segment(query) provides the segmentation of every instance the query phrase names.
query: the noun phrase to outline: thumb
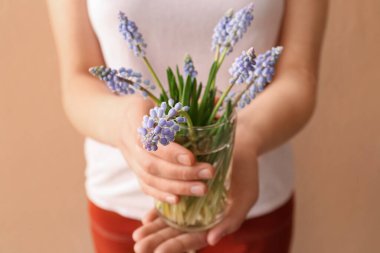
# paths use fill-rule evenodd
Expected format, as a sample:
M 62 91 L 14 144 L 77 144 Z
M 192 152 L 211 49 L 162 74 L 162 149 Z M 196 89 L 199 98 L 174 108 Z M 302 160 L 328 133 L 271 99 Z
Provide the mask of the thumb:
M 173 142 L 166 146 L 160 146 L 158 150 L 152 153 L 154 154 L 154 155 L 172 163 L 179 164 L 187 166 L 191 166 L 194 165 L 196 159 L 195 158 L 194 154 L 188 149 L 187 149 L 179 144 L 174 142 Z
M 232 213 L 230 213 L 218 224 L 209 231 L 207 235 L 207 240 L 208 244 L 214 246 L 225 236 L 234 232 L 238 230 L 245 219 L 245 216 L 238 216 Z

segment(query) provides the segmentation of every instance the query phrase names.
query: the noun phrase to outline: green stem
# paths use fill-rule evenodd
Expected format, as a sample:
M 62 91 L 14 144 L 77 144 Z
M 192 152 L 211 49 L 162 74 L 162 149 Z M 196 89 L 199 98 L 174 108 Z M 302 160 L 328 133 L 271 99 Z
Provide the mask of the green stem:
M 197 124 L 202 124 L 204 120 L 207 116 L 205 113 L 206 107 L 209 103 L 210 95 L 212 91 L 212 87 L 214 80 L 216 77 L 216 71 L 218 62 L 216 61 L 214 61 L 211 67 L 208 78 L 206 86 L 205 86 L 203 94 L 199 108 L 198 114 L 199 118 L 198 119 Z
M 146 56 L 143 56 L 144 63 L 145 63 L 149 71 L 153 77 L 155 81 L 160 88 L 165 100 L 168 100 L 168 97 L 166 92 L 163 87 L 163 86 L 154 70 Z
M 147 95 L 157 104 L 155 105 L 160 105 L 161 102 L 160 101 L 157 97 L 153 95 L 150 91 L 145 88 L 140 86 L 140 90 L 147 93 Z
M 146 92 L 149 97 L 158 105 L 160 104 L 160 100 L 152 93 L 148 90 L 140 85 L 138 89 L 141 91 Z M 117 75 L 118 78 L 122 79 L 127 82 L 134 87 L 132 81 L 120 75 Z
M 219 44 L 217 45 L 215 51 L 216 49 L 215 56 L 215 61 L 218 61 L 219 59 L 219 55 L 220 51 L 219 53 L 220 49 L 220 45 Z
M 219 69 L 224 61 L 225 58 L 230 47 L 226 47 L 223 51 L 221 55 L 220 59 L 218 63 L 218 69 Z
M 229 47 L 228 47 L 224 49 L 219 60 L 219 48 L 217 48 L 218 50 L 218 58 L 214 60 L 217 61 L 217 65 L 216 74 L 217 76 L 217 73 L 219 70 L 222 64 L 223 63 L 229 49 Z M 211 87 L 214 89 L 215 87 L 216 78 L 215 78 L 212 83 Z
M 196 151 L 195 136 L 193 128 L 193 123 L 190 116 L 187 112 L 183 111 L 179 113 L 186 118 L 186 122 L 189 130 L 190 140 L 193 150 L 194 151 Z
M 219 108 L 222 104 L 225 98 L 228 94 L 234 85 L 237 78 L 235 78 L 232 82 L 230 86 L 225 90 L 219 99 L 216 105 L 215 105 L 213 110 L 208 120 L 208 124 L 210 124 L 216 115 L 216 112 L 217 114 Z

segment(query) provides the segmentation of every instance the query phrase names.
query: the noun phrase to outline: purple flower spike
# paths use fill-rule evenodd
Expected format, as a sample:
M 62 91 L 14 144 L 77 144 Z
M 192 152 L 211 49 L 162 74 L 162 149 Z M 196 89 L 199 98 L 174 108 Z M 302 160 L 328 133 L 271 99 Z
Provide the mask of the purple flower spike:
M 165 111 L 167 108 L 167 103 L 166 102 L 162 102 L 160 106 L 161 109 Z
M 253 10 L 254 6 L 252 3 L 247 6 L 241 9 L 234 15 L 233 10 L 229 10 L 225 16 L 219 21 L 217 25 L 214 29 L 214 33 L 212 39 L 212 50 L 215 51 L 218 45 L 221 54 L 225 50 L 227 50 L 227 54 L 232 53 L 233 47 L 243 36 L 246 33 L 254 18 L 253 15 Z
M 186 118 L 182 117 L 177 117 L 177 122 L 180 123 L 185 123 L 186 122 Z
M 174 105 L 174 99 L 170 98 L 169 97 L 168 103 L 170 107 L 173 107 Z
M 171 118 L 172 118 L 176 115 L 177 115 L 178 112 L 177 111 L 175 108 L 171 108 L 168 113 L 168 117 Z
M 162 127 L 166 126 L 167 121 L 165 120 L 167 119 L 161 118 L 160 118 L 158 122 L 158 126 Z
M 256 96 L 258 93 L 262 92 L 267 85 L 272 82 L 273 78 L 275 74 L 275 66 L 284 48 L 280 46 L 278 47 L 274 47 L 264 53 L 259 55 L 256 59 L 256 68 L 251 74 L 252 79 L 253 83 L 250 87 L 242 96 L 238 104 L 240 108 L 242 108 L 249 104 Z
M 253 76 L 252 72 L 254 72 L 256 67 L 255 65 L 256 65 L 255 59 L 256 57 L 255 52 L 253 48 L 251 48 L 247 51 L 243 51 L 241 55 L 235 60 L 232 66 L 229 70 L 230 73 L 232 77 L 229 82 L 235 84 L 250 83 L 252 80 Z
M 135 72 L 131 69 L 120 68 L 119 70 L 113 69 L 103 66 L 95 66 L 97 67 L 90 67 L 89 71 L 92 75 L 105 82 L 108 88 L 113 92 L 119 95 L 123 95 L 134 94 L 136 89 L 138 89 L 141 82 L 141 73 Z
M 169 141 L 164 137 L 160 139 L 160 143 L 165 146 L 169 144 Z
M 138 130 L 138 133 L 143 136 L 147 135 L 147 130 L 144 128 L 140 127 Z
M 214 29 L 214 33 L 212 37 L 212 51 L 213 51 L 217 50 L 216 49 L 218 45 L 219 47 L 220 52 L 222 52 L 224 48 L 228 45 L 227 40 L 228 35 L 227 28 L 228 25 L 233 17 L 234 13 L 235 12 L 231 9 L 227 11 L 227 12 L 219 21 L 215 28 Z
M 178 111 L 182 109 L 182 107 L 183 107 L 181 103 L 177 103 L 174 107 L 174 109 Z
M 180 130 L 179 124 L 186 123 L 186 117 L 179 116 L 181 112 L 185 112 L 186 105 L 185 107 L 180 103 L 174 104 L 174 100 L 169 100 L 169 106 L 171 107 L 168 113 L 166 115 L 167 103 L 163 101 L 160 106 L 157 106 L 150 110 L 149 115 L 145 115 L 143 118 L 142 127 L 138 129 L 138 132 L 141 137 L 144 148 L 149 151 L 156 151 L 158 148 L 158 142 L 165 146 L 174 141 L 176 133 Z
M 143 83 L 146 87 L 144 88 L 153 90 L 154 86 L 149 80 L 145 80 L 142 83 L 142 77 L 141 73 L 133 71 L 132 69 L 121 68 L 117 70 L 103 66 L 95 66 L 97 67 L 92 67 L 88 70 L 92 75 L 105 82 L 106 86 L 114 93 L 118 95 L 124 95 L 133 94 L 137 91 L 140 91 L 142 96 L 147 97 L 149 94 L 141 89 Z
M 227 31 L 228 35 L 227 40 L 230 44 L 232 48 L 243 36 L 245 32 L 246 33 L 254 18 L 253 14 L 253 10 L 254 6 L 252 2 L 249 5 L 245 7 L 238 11 L 232 20 L 228 23 L 226 31 Z
M 283 47 L 279 46 L 280 47 L 274 47 L 271 49 L 262 54 L 260 54 L 257 58 L 257 67 L 254 73 L 254 76 L 256 80 L 255 83 L 258 88 L 263 89 L 264 87 L 265 86 L 271 82 L 274 76 L 275 72 L 275 66 L 283 50 Z
M 184 71 L 186 76 L 191 76 L 189 77 L 195 78 L 198 74 L 198 73 L 195 69 L 193 61 L 190 55 L 186 55 L 184 62 Z
M 138 30 L 138 28 L 134 22 L 128 19 L 126 15 L 123 12 L 119 12 L 119 18 L 120 22 L 119 26 L 119 30 L 122 34 L 124 38 L 129 44 L 130 49 L 133 51 L 136 56 L 142 56 L 146 55 L 144 50 L 147 46 L 141 34 Z
M 147 88 L 151 90 L 155 90 L 156 88 L 155 83 L 154 85 L 151 81 L 150 83 L 150 80 L 144 80 L 143 83 L 146 87 Z

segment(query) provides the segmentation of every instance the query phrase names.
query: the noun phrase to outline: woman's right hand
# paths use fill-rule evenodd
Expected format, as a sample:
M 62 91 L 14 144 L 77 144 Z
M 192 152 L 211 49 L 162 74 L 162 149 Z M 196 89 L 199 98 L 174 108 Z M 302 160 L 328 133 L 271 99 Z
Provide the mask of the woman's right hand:
M 114 96 L 101 82 L 90 76 L 87 72 L 88 67 L 96 65 L 105 65 L 98 41 L 87 16 L 87 10 L 86 1 L 61 1 L 49 0 L 49 9 L 61 67 L 63 98 L 65 110 L 72 124 L 83 134 L 106 144 L 119 148 L 122 152 L 129 165 L 134 171 L 138 177 L 143 191 L 157 199 L 172 203 L 178 200 L 178 195 L 202 195 L 207 191 L 206 186 L 200 179 L 207 179 L 213 175 L 213 169 L 211 165 L 203 163 L 195 163 L 195 158 L 191 152 L 177 144 L 173 143 L 165 147 L 161 146 L 157 152 L 148 152 L 141 145 L 137 131 L 141 124 L 143 118 L 153 106 L 153 102 L 149 98 L 145 100 L 137 94 L 124 97 Z
M 156 199 L 173 204 L 178 202 L 178 195 L 197 196 L 203 196 L 207 191 L 207 185 L 201 180 L 213 178 L 214 172 L 214 168 L 209 163 L 199 163 L 195 161 L 195 158 L 191 151 L 174 142 L 166 146 L 161 145 L 157 151 L 149 152 L 143 148 L 139 136 L 136 129 L 141 126 L 142 119 L 144 115 L 148 114 L 149 110 L 153 107 L 153 103 L 149 100 L 137 100 L 133 108 L 129 108 L 126 112 L 121 128 L 121 141 L 119 147 L 128 163 L 130 167 L 136 174 L 139 180 L 142 191 Z

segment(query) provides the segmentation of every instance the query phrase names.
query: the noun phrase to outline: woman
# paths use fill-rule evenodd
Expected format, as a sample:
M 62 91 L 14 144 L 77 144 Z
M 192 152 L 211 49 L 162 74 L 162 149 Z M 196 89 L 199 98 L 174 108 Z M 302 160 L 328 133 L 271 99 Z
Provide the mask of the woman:
M 303 127 L 310 117 L 315 105 L 319 55 L 326 17 L 327 0 L 256 0 L 253 25 L 220 70 L 217 85 L 223 88 L 228 82 L 227 68 L 239 53 L 253 45 L 259 53 L 275 45 L 283 45 L 285 49 L 277 68 L 276 78 L 266 90 L 246 108 L 239 112 L 234 152 L 231 188 L 231 207 L 223 221 L 208 231 L 196 233 L 182 233 L 165 225 L 152 210 L 143 220 L 144 215 L 154 205 L 147 195 L 174 204 L 180 195 L 202 196 L 207 190 L 201 179 L 211 178 L 214 173 L 212 165 L 196 162 L 191 151 L 173 143 L 151 154 L 142 148 L 136 130 L 140 126 L 142 116 L 152 107 L 152 103 L 137 96 L 118 97 L 111 94 L 103 85 L 88 74 L 88 68 L 97 65 L 107 65 L 111 67 L 131 67 L 146 74 L 140 61 L 129 50 L 118 31 L 117 13 L 121 10 L 136 22 L 149 45 L 148 52 L 151 61 L 161 78 L 166 66 L 173 66 L 180 61 L 185 51 L 191 54 L 200 73 L 199 79 L 204 80 L 213 56 L 209 51 L 212 29 L 228 8 L 239 9 L 252 1 L 245 0 L 234 1 L 170 0 L 149 1 L 145 0 L 49 0 L 50 14 L 60 62 L 63 100 L 66 113 L 75 127 L 86 136 L 86 156 L 87 160 L 86 183 L 93 238 L 97 252 L 133 252 L 133 246 L 136 252 L 181 252 L 200 249 L 204 252 L 252 252 L 256 253 L 289 252 L 292 225 L 293 177 L 290 148 L 286 142 Z M 145 224 L 138 229 L 140 219 Z

